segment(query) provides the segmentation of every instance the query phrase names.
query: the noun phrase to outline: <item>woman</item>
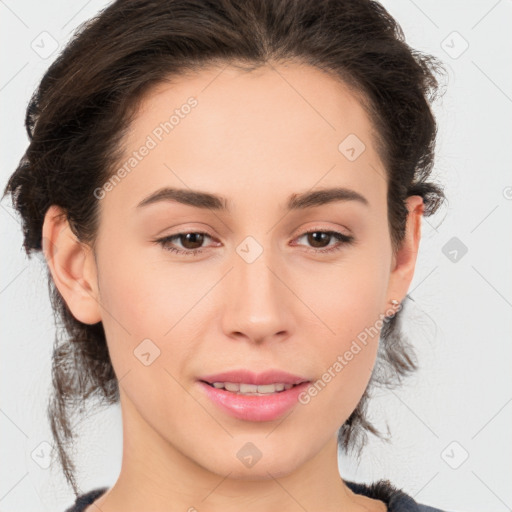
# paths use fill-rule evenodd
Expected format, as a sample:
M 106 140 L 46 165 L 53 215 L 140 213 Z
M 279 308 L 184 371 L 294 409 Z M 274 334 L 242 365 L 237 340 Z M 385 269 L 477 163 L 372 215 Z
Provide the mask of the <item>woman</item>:
M 83 27 L 46 73 L 26 112 L 30 145 L 6 188 L 23 219 L 26 252 L 44 250 L 54 310 L 65 329 L 65 340 L 56 344 L 53 359 L 54 394 L 48 413 L 64 473 L 77 495 L 72 511 L 214 510 L 435 511 L 383 480 L 370 485 L 342 480 L 337 468 L 337 448 L 355 452 L 363 447 L 367 432 L 380 435 L 364 414 L 371 387 L 399 379 L 416 369 L 412 352 L 397 323 L 413 276 L 421 234 L 421 217 L 435 213 L 444 198 L 441 188 L 428 180 L 433 165 L 436 124 L 429 105 L 437 91 L 438 60 L 410 50 L 397 23 L 380 4 L 366 0 L 307 1 L 277 0 L 168 1 L 118 0 Z M 66 449 L 74 439 L 68 418 L 80 401 L 93 396 L 121 405 L 123 424 L 123 466 L 114 487 L 80 491 L 74 476 L 74 465 Z

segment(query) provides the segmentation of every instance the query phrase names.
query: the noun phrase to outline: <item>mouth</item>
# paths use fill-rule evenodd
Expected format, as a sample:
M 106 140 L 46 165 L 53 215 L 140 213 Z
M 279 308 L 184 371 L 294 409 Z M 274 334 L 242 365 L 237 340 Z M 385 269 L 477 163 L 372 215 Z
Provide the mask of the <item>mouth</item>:
M 288 411 L 299 403 L 299 397 L 310 385 L 311 381 L 301 380 L 295 383 L 287 382 L 279 382 L 259 384 L 215 380 L 211 382 L 200 378 L 197 382 L 204 395 L 219 411 L 243 421 L 257 422 L 274 421 L 281 417 Z
M 229 382 L 209 382 L 204 380 L 200 380 L 205 384 L 213 388 L 226 391 L 237 395 L 252 396 L 267 396 L 282 393 L 309 381 L 304 380 L 295 384 L 280 382 L 265 384 L 259 384 L 261 385 L 247 383 Z

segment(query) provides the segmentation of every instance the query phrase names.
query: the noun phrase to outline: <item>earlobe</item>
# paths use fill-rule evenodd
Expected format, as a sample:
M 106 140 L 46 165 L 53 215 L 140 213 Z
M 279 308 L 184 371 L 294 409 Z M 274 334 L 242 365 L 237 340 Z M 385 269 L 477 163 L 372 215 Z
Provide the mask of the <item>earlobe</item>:
M 46 213 L 42 230 L 43 251 L 55 285 L 75 318 L 84 324 L 93 324 L 101 321 L 101 313 L 98 290 L 96 264 L 92 250 L 77 239 L 70 227 L 66 216 L 62 209 L 53 204 Z

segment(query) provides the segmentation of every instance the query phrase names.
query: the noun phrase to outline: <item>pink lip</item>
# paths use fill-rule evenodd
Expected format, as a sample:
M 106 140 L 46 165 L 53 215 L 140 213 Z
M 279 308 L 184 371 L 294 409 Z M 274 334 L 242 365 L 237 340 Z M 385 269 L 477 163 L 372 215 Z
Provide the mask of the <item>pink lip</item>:
M 304 382 L 284 391 L 266 396 L 248 395 L 243 395 L 221 389 L 215 388 L 203 381 L 199 381 L 198 383 L 207 396 L 211 400 L 225 412 L 229 415 L 245 421 L 263 422 L 275 420 L 281 416 L 298 402 L 298 396 L 309 386 L 310 382 Z M 213 382 L 237 382 L 232 380 L 222 378 Z M 283 382 L 283 380 L 278 379 L 271 382 Z M 243 380 L 239 382 L 252 383 Z
M 269 370 L 259 374 L 256 374 L 248 370 L 241 369 L 241 370 L 228 371 L 221 373 L 204 376 L 199 378 L 199 380 L 211 383 L 216 382 L 222 382 L 243 383 L 260 385 L 276 383 L 293 384 L 299 384 L 306 381 L 309 381 L 309 379 L 278 370 Z

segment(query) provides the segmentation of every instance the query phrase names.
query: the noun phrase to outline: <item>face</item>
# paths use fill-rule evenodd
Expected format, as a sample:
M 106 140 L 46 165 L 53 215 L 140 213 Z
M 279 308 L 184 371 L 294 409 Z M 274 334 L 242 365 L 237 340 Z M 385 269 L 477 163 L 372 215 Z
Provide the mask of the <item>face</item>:
M 292 64 L 246 72 L 230 67 L 207 70 L 160 85 L 146 96 L 124 142 L 126 170 L 99 190 L 100 222 L 92 269 L 91 304 L 104 326 L 110 354 L 120 386 L 124 421 L 160 440 L 169 452 L 180 452 L 192 463 L 215 473 L 244 479 L 283 475 L 316 456 L 352 413 L 366 388 L 375 361 L 383 315 L 390 312 L 390 298 L 403 299 L 411 278 L 413 262 L 393 256 L 388 227 L 385 171 L 375 148 L 371 121 L 354 95 L 340 82 L 314 68 Z M 242 370 L 258 375 L 271 370 L 287 372 L 307 383 L 272 397 L 241 396 L 200 382 L 213 374 Z M 68 300 L 77 318 L 86 308 L 83 301 Z M 256 465 L 240 463 L 247 454 L 262 458 Z M 153 195 L 165 187 L 184 193 L 169 192 Z M 282 383 L 286 377 L 273 376 L 273 382 Z M 247 375 L 240 381 L 251 383 Z

